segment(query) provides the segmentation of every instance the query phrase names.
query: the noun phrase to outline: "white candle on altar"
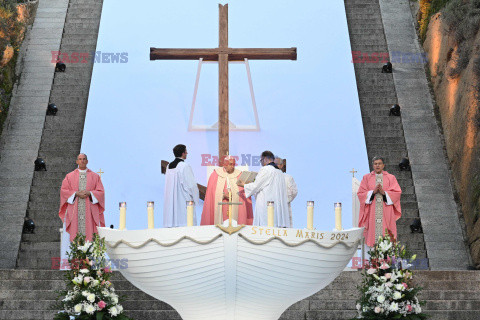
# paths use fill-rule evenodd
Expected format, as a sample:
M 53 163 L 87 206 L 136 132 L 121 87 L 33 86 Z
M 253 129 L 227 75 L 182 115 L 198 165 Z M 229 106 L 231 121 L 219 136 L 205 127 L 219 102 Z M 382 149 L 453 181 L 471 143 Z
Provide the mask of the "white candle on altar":
M 343 230 L 342 227 L 342 204 L 338 202 L 334 204 L 335 212 L 335 229 L 339 231 Z
M 148 223 L 148 229 L 154 229 L 154 202 L 152 201 L 148 201 L 147 204 Z
M 187 226 L 193 226 L 193 221 L 194 205 L 194 201 L 187 201 Z
M 268 223 L 268 227 L 274 227 L 274 201 L 267 201 L 267 207 Z
M 314 229 L 313 227 L 314 209 L 314 201 L 307 201 L 307 229 L 313 230 Z
M 233 207 L 230 203 L 228 211 L 229 219 L 229 225 L 232 225 L 232 221 Z M 230 189 L 228 189 L 229 197 L 229 201 L 231 204 L 232 200 L 232 194 Z M 228 177 L 227 180 L 228 182 Z
M 119 203 L 120 217 L 119 226 L 119 230 L 124 230 L 126 227 L 126 202 L 121 202 Z

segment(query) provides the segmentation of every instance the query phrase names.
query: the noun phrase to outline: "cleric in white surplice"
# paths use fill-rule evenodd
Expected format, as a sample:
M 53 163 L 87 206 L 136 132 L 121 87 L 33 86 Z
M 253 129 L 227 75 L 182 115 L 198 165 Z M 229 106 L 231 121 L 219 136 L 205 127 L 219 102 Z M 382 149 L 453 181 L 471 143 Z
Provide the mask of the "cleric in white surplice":
M 245 195 L 247 198 L 254 195 L 256 202 L 254 214 L 253 225 L 260 226 L 268 226 L 267 201 L 274 201 L 274 227 L 291 227 L 290 222 L 288 205 L 287 190 L 285 179 L 282 171 L 275 165 L 273 152 L 268 151 L 264 151 L 261 156 L 262 167 L 256 177 L 254 182 L 244 185 Z M 243 185 L 240 181 L 239 184 Z
M 187 156 L 186 145 L 179 144 L 172 149 L 176 158 L 167 167 L 165 181 L 164 208 L 164 216 L 163 227 L 179 227 L 187 225 L 187 212 L 186 201 L 195 201 L 194 210 L 194 225 L 196 225 L 195 205 L 199 203 L 199 191 L 191 166 L 184 161 Z

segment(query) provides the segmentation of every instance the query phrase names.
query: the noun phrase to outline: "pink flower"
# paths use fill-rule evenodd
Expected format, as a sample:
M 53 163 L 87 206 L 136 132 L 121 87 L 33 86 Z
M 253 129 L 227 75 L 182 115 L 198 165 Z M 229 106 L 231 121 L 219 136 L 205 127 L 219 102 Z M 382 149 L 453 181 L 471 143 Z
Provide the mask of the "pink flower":
M 110 281 L 106 281 L 105 284 L 107 287 L 111 286 L 111 282 Z
M 367 270 L 367 273 L 370 275 L 374 274 L 375 272 L 376 274 L 376 269 L 372 268 L 371 268 Z
M 407 289 L 408 285 L 406 283 L 402 283 L 405 289 Z
M 380 313 L 381 312 L 381 308 L 377 306 L 376 308 L 375 306 L 374 312 L 376 313 Z
M 104 270 L 105 273 L 112 273 L 112 271 L 109 267 L 105 267 Z
M 97 276 L 99 276 L 99 278 L 102 274 L 101 270 L 98 270 L 97 272 Z
M 407 312 L 411 312 L 412 310 L 412 306 L 409 304 L 406 306 Z
M 393 283 L 392 282 L 389 282 L 385 283 L 385 286 L 389 287 L 389 288 L 393 286 Z
M 391 273 L 386 273 L 385 275 L 386 279 L 390 279 L 392 275 Z
M 91 277 L 85 277 L 84 279 L 84 283 L 86 283 L 86 284 L 90 282 L 92 279 Z
M 385 270 L 391 267 L 386 263 L 384 262 L 380 267 L 380 269 Z
M 105 309 L 106 304 L 103 300 L 102 300 L 98 302 L 98 307 L 101 311 L 104 307 Z

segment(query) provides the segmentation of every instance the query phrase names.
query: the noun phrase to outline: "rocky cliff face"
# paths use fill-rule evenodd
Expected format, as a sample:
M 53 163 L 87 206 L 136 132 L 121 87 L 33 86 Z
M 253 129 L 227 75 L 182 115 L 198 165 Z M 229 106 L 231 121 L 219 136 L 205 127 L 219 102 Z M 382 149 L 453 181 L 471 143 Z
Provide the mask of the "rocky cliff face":
M 424 47 L 428 60 L 428 70 L 430 74 L 434 93 L 443 128 L 447 151 L 463 211 L 467 228 L 468 240 L 475 265 L 480 268 L 480 230 L 479 207 L 480 183 L 476 175 L 480 173 L 480 142 L 479 137 L 480 121 L 479 102 L 480 80 L 480 33 L 469 29 L 470 35 L 466 37 L 459 34 L 442 12 L 433 15 L 429 24 L 424 43 Z

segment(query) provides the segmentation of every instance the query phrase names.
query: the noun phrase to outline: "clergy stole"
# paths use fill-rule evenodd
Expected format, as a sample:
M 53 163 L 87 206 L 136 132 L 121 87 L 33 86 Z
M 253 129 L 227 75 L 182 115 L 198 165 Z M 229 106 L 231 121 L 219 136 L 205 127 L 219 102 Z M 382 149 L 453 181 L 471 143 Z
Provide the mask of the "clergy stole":
M 86 235 L 86 199 L 84 199 L 77 197 L 78 205 L 78 233 L 83 234 L 81 235 Z M 84 172 L 79 172 L 79 182 L 78 191 L 82 191 L 86 190 L 87 182 L 87 173 L 86 171 Z
M 218 205 L 218 203 L 223 202 L 223 195 L 226 184 L 228 179 L 229 184 L 232 197 L 232 202 L 239 202 L 239 196 L 238 194 L 239 190 L 237 184 L 237 177 L 240 175 L 241 171 L 235 168 L 233 173 L 229 174 L 225 171 L 223 167 L 214 169 L 218 176 L 216 188 L 215 193 L 215 205 L 214 224 L 222 224 L 224 220 L 223 214 L 224 208 L 222 207 L 227 207 L 227 215 L 229 206 L 227 205 Z M 238 205 L 232 205 L 232 219 L 238 221 Z
M 381 236 L 383 236 L 383 195 L 380 193 L 376 193 L 375 196 L 375 241 Z M 380 184 L 383 189 L 383 173 L 379 174 L 375 174 L 376 176 L 376 185 Z

